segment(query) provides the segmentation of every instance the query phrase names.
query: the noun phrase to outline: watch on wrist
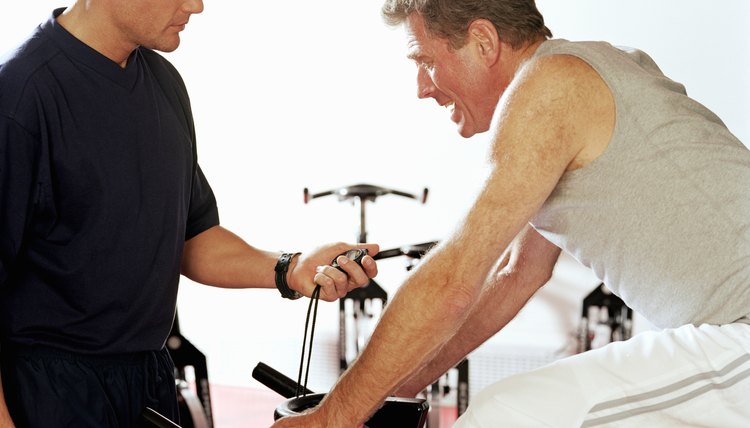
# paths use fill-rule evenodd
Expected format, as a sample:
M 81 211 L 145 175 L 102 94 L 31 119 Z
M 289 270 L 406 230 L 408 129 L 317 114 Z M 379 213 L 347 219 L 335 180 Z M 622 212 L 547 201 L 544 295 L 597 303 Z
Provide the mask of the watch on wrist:
M 296 252 L 298 253 L 282 253 L 277 262 L 275 268 L 275 283 L 277 288 L 281 294 L 282 297 L 287 299 L 294 300 L 301 298 L 303 296 L 296 291 L 292 290 L 287 283 L 287 275 L 290 264 L 293 258 L 302 253 Z

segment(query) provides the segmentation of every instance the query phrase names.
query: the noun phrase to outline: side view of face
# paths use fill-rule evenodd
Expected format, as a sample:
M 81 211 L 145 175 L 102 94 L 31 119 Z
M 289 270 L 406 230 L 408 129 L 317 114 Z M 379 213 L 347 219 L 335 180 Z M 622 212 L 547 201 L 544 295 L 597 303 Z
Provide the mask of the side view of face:
M 112 14 L 114 24 L 128 42 L 164 52 L 174 51 L 180 44 L 180 32 L 185 29 L 191 15 L 201 13 L 204 7 L 202 0 L 111 0 L 115 10 Z
M 478 133 L 487 131 L 490 127 L 499 96 L 493 88 L 497 86 L 491 69 L 478 42 L 471 37 L 465 45 L 458 49 L 452 49 L 447 39 L 432 36 L 427 33 L 423 18 L 417 13 L 412 13 L 405 22 L 405 28 L 407 39 L 407 57 L 415 62 L 418 68 L 417 85 L 419 98 L 432 98 L 441 106 L 449 109 L 451 120 L 457 124 L 460 136 L 468 138 Z

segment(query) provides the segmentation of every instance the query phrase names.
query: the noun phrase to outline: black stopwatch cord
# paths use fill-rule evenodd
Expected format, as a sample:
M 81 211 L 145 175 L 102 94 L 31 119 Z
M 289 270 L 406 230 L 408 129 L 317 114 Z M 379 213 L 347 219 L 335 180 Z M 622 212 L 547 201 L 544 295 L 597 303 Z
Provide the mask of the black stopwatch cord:
M 312 353 L 314 333 L 315 329 L 317 314 L 320 291 L 321 287 L 317 285 L 312 294 L 310 300 L 307 313 L 305 327 L 300 364 L 298 375 L 296 394 L 297 399 L 301 395 L 306 396 L 308 378 L 309 376 L 310 362 Z M 310 340 L 307 359 L 307 363 L 305 375 L 304 385 L 301 383 L 305 357 L 305 349 L 307 338 L 308 326 L 310 322 L 311 309 L 313 308 L 313 302 L 314 304 L 312 323 L 310 334 Z

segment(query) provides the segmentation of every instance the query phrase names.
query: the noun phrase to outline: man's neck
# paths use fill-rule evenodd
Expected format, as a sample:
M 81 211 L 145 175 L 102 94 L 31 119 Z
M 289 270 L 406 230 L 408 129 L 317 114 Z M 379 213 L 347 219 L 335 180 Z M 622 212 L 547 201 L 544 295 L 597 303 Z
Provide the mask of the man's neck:
M 76 38 L 123 68 L 127 65 L 127 61 L 131 53 L 137 46 L 130 43 L 121 41 L 123 37 L 118 37 L 119 34 L 107 15 L 103 11 L 87 2 L 78 1 L 57 17 L 57 22 Z
M 498 99 L 502 95 L 513 81 L 521 68 L 534 54 L 538 48 L 546 39 L 541 39 L 527 44 L 519 48 L 515 49 L 509 45 L 503 43 L 503 45 L 497 67 L 497 78 L 495 81 Z
M 506 69 L 509 77 L 509 81 L 512 81 L 515 76 L 523 65 L 533 56 L 539 47 L 547 39 L 540 39 L 529 43 L 517 49 L 506 49 L 507 55 L 506 61 L 507 67 Z

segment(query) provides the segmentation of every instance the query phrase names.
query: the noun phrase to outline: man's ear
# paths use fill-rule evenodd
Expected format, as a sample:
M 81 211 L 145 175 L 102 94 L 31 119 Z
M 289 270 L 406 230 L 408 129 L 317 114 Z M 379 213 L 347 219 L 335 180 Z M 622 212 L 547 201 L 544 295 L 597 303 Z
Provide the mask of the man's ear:
M 475 19 L 469 26 L 468 31 L 470 40 L 474 42 L 477 47 L 479 53 L 484 59 L 486 65 L 492 65 L 499 60 L 502 47 L 496 28 L 489 20 L 483 19 Z

